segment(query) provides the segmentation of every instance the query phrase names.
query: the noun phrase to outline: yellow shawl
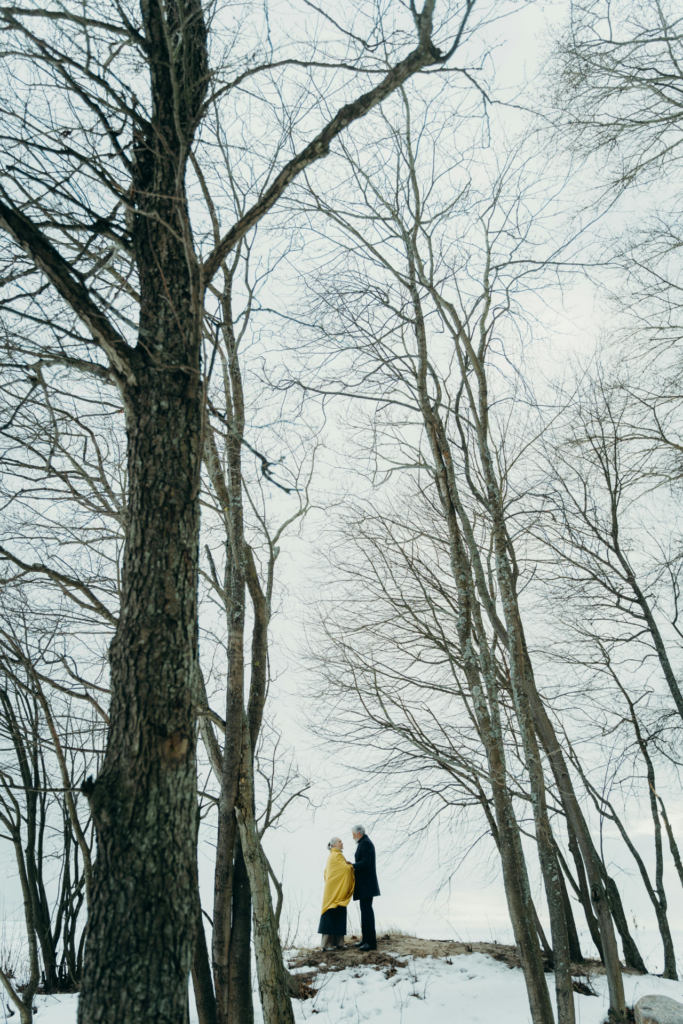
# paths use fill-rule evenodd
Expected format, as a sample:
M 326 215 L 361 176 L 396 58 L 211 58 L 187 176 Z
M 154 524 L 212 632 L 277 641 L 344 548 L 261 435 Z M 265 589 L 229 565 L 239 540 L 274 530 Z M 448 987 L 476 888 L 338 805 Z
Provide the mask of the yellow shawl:
M 325 884 L 322 908 L 323 915 L 327 910 L 340 906 L 348 906 L 353 894 L 355 881 L 354 867 L 346 861 L 341 850 L 332 847 L 328 858 L 324 873 Z

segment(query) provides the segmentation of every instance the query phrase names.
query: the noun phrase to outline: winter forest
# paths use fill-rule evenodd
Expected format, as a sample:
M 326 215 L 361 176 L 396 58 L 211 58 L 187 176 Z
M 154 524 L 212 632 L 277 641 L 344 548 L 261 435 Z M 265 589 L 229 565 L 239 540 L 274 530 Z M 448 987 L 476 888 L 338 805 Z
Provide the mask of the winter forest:
M 0 974 L 4 1020 L 99 1024 L 294 1024 L 324 1010 L 326 1023 L 367 1019 L 561 1024 L 633 1021 L 633 993 L 660 991 L 681 1000 L 683 877 L 683 540 L 678 509 L 683 491 L 683 12 L 675 0 L 318 0 L 28 0 L 0 8 L 0 360 Z M 366 985 L 352 1012 L 330 995 L 343 981 L 314 950 L 328 834 L 341 836 L 352 859 L 351 822 L 362 821 L 376 840 L 384 953 L 345 970 L 344 983 Z M 458 995 L 397 997 L 417 960 L 390 961 L 414 924 L 402 915 L 409 902 L 435 908 L 461 956 L 423 961 L 453 975 L 467 962 L 504 969 L 471 943 L 499 942 L 511 951 L 498 1006 L 468 1016 Z M 481 907 L 462 925 L 463 892 Z

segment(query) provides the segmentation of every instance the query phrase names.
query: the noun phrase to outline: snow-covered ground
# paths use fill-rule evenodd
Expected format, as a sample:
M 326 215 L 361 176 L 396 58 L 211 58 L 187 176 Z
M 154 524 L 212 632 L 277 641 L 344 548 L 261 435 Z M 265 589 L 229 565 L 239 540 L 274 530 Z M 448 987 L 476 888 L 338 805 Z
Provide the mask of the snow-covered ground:
M 521 969 L 511 969 L 481 953 L 445 958 L 401 958 L 408 963 L 389 979 L 384 972 L 369 966 L 353 967 L 319 974 L 314 985 L 319 990 L 313 999 L 294 1003 L 297 1024 L 360 1024 L 380 1018 L 379 1024 L 527 1024 L 531 1020 Z M 683 1002 L 683 984 L 651 976 L 624 976 L 624 983 L 629 1006 L 644 994 L 664 994 Z M 77 996 L 37 997 L 37 1024 L 75 1024 Z M 595 977 L 592 982 L 598 996 L 576 995 L 577 1024 L 602 1024 L 606 1017 L 608 1004 L 605 977 Z M 196 1022 L 196 1012 L 191 998 L 191 1021 Z M 552 988 L 552 975 L 546 975 L 547 979 Z M 262 1021 L 257 1007 L 256 1021 Z

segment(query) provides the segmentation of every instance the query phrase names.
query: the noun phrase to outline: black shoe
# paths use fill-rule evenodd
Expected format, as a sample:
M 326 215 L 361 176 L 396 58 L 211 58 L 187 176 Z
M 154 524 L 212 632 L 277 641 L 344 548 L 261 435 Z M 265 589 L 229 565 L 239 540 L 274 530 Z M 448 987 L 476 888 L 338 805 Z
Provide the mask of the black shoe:
M 359 948 L 365 944 L 363 939 L 362 941 L 353 944 L 353 948 Z
M 363 952 L 376 950 L 377 946 L 371 946 L 366 942 L 364 942 L 358 946 L 359 950 Z

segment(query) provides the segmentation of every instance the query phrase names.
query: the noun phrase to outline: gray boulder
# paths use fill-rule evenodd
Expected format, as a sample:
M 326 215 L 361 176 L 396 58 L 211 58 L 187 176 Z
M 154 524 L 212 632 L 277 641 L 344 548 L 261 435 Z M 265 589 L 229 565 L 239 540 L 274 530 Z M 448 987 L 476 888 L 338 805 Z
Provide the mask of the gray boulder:
M 658 995 L 647 995 L 640 998 L 634 1006 L 634 1013 L 636 1024 L 683 1024 L 683 1004 L 669 997 Z

